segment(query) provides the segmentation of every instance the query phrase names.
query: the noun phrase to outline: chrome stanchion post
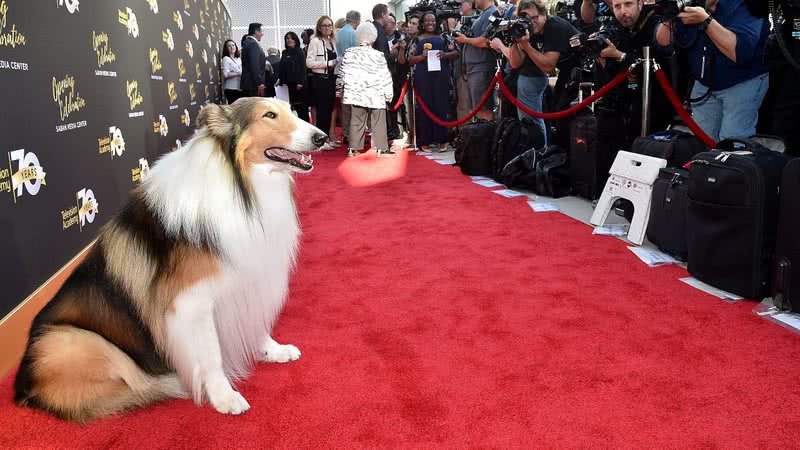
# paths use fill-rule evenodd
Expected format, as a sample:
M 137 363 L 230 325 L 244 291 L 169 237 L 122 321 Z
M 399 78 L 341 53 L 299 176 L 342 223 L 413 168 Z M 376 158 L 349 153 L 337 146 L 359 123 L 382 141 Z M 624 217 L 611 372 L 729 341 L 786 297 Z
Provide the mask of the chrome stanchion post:
M 651 71 L 653 62 L 651 59 L 651 48 L 649 47 L 643 47 L 643 78 L 642 101 L 641 136 L 645 137 L 649 135 L 650 128 L 651 108 Z
M 414 85 L 413 81 L 415 67 L 412 65 L 408 75 L 408 82 L 409 84 L 406 95 L 411 95 L 411 110 L 409 114 L 411 121 L 408 131 L 412 138 L 411 146 L 406 148 L 413 150 L 420 150 L 417 145 L 416 126 L 416 106 Z

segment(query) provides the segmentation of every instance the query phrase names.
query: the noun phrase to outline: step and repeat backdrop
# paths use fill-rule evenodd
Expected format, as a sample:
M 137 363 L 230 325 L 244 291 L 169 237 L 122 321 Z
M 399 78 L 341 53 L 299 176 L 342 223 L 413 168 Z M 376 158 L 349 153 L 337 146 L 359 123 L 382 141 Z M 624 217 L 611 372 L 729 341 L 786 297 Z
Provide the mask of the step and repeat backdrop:
M 176 148 L 191 134 L 201 105 L 222 99 L 219 62 L 222 44 L 230 35 L 230 17 L 221 0 L 0 0 L 0 212 L 0 318 L 6 315 L 97 236 L 98 229 L 118 211 L 131 189 L 141 182 L 159 156 Z

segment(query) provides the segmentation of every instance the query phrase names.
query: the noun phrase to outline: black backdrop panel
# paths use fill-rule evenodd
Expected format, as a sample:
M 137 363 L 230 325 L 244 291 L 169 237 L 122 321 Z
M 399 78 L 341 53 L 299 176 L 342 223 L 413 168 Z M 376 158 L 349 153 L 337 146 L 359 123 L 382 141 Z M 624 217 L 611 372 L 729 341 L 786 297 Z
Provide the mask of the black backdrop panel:
M 230 19 L 220 0 L 0 0 L 0 106 L 0 250 L 3 256 L 0 263 L 0 318 L 7 314 L 55 272 L 95 238 L 100 227 L 118 211 L 130 192 L 160 155 L 175 148 L 190 135 L 201 105 L 222 99 L 219 61 L 222 42 L 230 35 Z

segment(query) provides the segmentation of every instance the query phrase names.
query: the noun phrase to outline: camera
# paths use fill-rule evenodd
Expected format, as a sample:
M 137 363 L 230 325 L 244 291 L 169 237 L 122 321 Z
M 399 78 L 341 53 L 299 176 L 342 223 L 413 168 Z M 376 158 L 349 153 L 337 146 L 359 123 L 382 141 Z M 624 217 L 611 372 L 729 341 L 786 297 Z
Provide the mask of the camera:
M 477 15 L 473 15 L 471 16 L 462 16 L 459 21 L 459 30 L 454 30 L 452 33 L 454 36 L 463 35 L 469 38 L 473 37 L 472 30 L 472 26 L 474 22 L 479 16 Z
M 525 36 L 526 32 L 530 32 L 531 28 L 531 20 L 525 17 L 518 17 L 506 19 L 494 15 L 489 17 L 489 24 L 484 36 L 489 39 L 499 38 L 506 46 L 510 46 L 517 40 Z
M 661 15 L 664 21 L 672 20 L 687 7 L 697 7 L 706 8 L 706 0 L 656 0 L 655 4 L 657 13 Z
M 604 26 L 597 32 L 590 36 L 583 32 L 577 34 L 571 37 L 569 41 L 571 49 L 578 55 L 583 58 L 593 60 L 599 57 L 602 50 L 608 46 L 607 40 L 615 42 L 617 34 L 615 28 Z
M 443 19 L 452 18 L 458 18 L 461 16 L 460 11 L 460 3 L 456 0 L 421 0 L 409 8 L 405 13 L 405 18 L 407 22 L 413 16 L 420 17 L 424 14 L 430 12 L 435 14 L 437 23 Z

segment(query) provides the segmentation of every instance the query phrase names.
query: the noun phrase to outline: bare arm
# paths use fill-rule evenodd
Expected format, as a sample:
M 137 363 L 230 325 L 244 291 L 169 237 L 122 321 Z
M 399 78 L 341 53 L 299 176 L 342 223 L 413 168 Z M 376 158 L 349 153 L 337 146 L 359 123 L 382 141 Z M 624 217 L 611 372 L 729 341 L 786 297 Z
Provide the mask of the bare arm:
M 518 44 L 522 51 L 546 74 L 554 70 L 555 67 L 559 60 L 560 52 L 551 51 L 544 53 L 540 52 L 531 46 L 529 40 L 521 40 Z
M 724 27 L 715 20 L 712 19 L 705 32 L 722 54 L 735 63 L 737 60 L 736 50 L 737 44 L 737 35 L 733 32 Z M 703 8 L 697 7 L 686 7 L 678 16 L 685 25 L 697 25 L 702 23 L 710 16 Z
M 581 11 L 580 11 L 583 22 L 587 24 L 591 24 L 594 23 L 596 16 L 596 10 L 594 2 L 591 0 L 584 0 L 581 6 Z

